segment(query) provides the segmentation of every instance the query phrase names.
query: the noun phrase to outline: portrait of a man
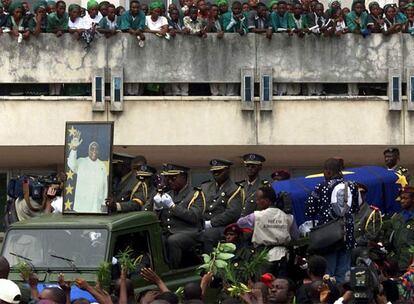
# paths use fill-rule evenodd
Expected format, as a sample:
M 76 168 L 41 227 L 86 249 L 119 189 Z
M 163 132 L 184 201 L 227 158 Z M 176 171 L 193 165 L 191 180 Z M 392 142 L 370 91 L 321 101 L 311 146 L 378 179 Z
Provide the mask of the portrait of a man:
M 67 128 L 66 153 L 66 169 L 67 179 L 65 187 L 64 212 L 89 213 L 106 213 L 105 200 L 108 196 L 109 190 L 110 163 L 111 159 L 112 141 L 112 124 L 92 123 L 75 125 L 75 123 Z

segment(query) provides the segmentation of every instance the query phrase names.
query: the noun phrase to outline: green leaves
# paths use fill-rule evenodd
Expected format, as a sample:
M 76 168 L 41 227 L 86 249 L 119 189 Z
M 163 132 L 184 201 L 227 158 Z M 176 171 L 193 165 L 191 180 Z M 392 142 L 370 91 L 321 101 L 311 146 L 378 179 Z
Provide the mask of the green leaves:
M 231 297 L 238 297 L 243 294 L 248 293 L 252 291 L 249 287 L 242 283 L 238 283 L 233 285 L 231 285 L 228 289 L 227 287 L 227 292 L 229 293 Z
M 97 272 L 97 280 L 105 291 L 109 292 L 110 287 L 111 283 L 111 267 L 112 267 L 111 263 L 107 262 L 102 262 L 99 266 Z
M 32 271 L 32 268 L 30 264 L 24 261 L 19 261 L 15 266 L 16 269 L 21 275 L 24 280 L 28 280 L 29 277 Z
M 215 260 L 215 266 L 218 268 L 224 268 L 228 265 L 226 261 L 220 260 L 216 259 L 218 260 Z
M 139 258 L 138 256 L 138 259 L 134 261 L 131 256 L 133 252 L 133 250 L 129 247 L 128 247 L 123 251 L 119 251 L 118 255 L 116 257 L 118 260 L 119 264 L 120 264 L 122 269 L 124 269 L 128 272 L 132 272 L 134 271 L 136 267 L 136 263 Z
M 236 255 L 229 253 L 219 253 L 217 256 L 218 259 L 223 260 L 228 260 L 234 257 Z
M 208 264 L 211 260 L 210 256 L 207 254 L 202 254 L 203 259 L 205 264 Z
M 236 247 L 233 243 L 219 243 L 210 255 L 206 254 L 202 254 L 204 264 L 200 265 L 197 269 L 202 269 L 208 272 L 212 272 L 216 276 L 219 269 L 224 269 L 228 265 L 227 261 L 233 258 L 234 256 L 233 252 L 235 251 Z
M 229 252 L 231 253 L 235 251 L 236 249 L 236 245 L 232 243 L 222 243 L 224 244 L 219 244 L 218 249 L 219 247 L 220 251 L 225 252 Z

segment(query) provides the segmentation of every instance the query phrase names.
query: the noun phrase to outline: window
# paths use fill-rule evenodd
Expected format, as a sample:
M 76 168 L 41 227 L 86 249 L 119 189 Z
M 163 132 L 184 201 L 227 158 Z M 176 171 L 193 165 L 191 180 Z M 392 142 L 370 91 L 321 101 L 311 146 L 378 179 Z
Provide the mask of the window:
M 400 78 L 398 77 L 392 77 L 392 101 L 395 102 L 400 102 Z
M 103 102 L 102 82 L 102 77 L 96 77 L 95 80 L 95 88 L 96 98 L 96 102 Z
M 37 229 L 29 230 L 21 229 L 10 230 L 8 234 L 3 247 L 2 254 L 9 262 L 13 266 L 20 262 L 28 261 L 36 268 L 64 269 L 65 268 L 95 268 L 105 259 L 108 231 L 103 229 L 58 229 Z
M 128 248 L 132 250 L 131 256 L 136 262 L 136 273 L 134 274 L 139 274 L 141 269 L 149 267 L 153 268 L 152 256 L 150 244 L 149 236 L 147 231 L 141 231 L 137 232 L 129 233 L 117 236 L 114 249 L 113 256 L 116 257 L 119 253 L 124 251 Z
M 245 76 L 244 79 L 244 98 L 245 96 L 244 100 L 247 102 L 251 102 L 252 100 L 252 88 L 251 83 L 252 77 L 250 76 Z
M 409 91 L 410 97 L 410 101 L 413 102 L 414 102 L 414 77 L 410 77 L 410 93 Z
M 263 101 L 270 101 L 271 98 L 269 97 L 271 96 L 270 89 L 270 76 L 266 75 L 264 76 L 263 77 Z
M 120 102 L 121 100 L 121 78 L 119 77 L 114 77 L 114 101 L 116 102 Z

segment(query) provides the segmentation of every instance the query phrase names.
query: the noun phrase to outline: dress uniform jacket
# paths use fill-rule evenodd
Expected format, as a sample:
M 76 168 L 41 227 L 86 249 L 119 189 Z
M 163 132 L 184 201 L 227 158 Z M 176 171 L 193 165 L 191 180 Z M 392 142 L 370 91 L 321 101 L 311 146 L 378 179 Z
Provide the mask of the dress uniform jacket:
M 154 187 L 146 181 L 137 179 L 135 173 L 134 175 L 131 171 L 121 182 L 119 191 L 116 196 L 116 201 L 120 203 L 120 207 L 122 212 L 138 211 L 144 206 L 148 207 L 150 203 L 152 198 L 155 194 L 155 187 Z
M 257 210 L 256 197 L 256 191 L 261 187 L 269 183 L 268 182 L 268 181 L 258 176 L 255 181 L 251 184 L 246 180 L 238 184 L 242 185 L 244 190 L 245 196 L 244 204 L 241 216 L 245 216 Z
M 403 212 L 405 211 L 402 211 L 394 215 L 391 219 L 391 235 L 390 239 L 394 254 L 393 259 L 398 262 L 399 271 L 404 272 L 408 267 L 412 257 L 412 253 L 409 252 L 409 248 L 414 244 L 414 212 L 408 219 L 404 217 Z
M 205 207 L 205 203 L 200 189 L 192 188 L 187 184 L 180 192 L 174 195 L 174 191 L 167 192 L 173 199 L 175 206 L 168 209 L 161 209 L 159 212 L 159 217 L 165 232 L 172 234 L 183 232 L 188 233 L 196 232 L 197 233 L 202 229 L 202 218 Z
M 229 178 L 220 188 L 215 181 L 212 181 L 202 184 L 201 189 L 205 197 L 206 203 L 206 210 L 204 216 L 204 221 L 211 221 L 212 227 L 223 227 L 228 225 L 237 221 L 241 214 L 243 206 L 243 191 L 242 186 L 238 186 Z

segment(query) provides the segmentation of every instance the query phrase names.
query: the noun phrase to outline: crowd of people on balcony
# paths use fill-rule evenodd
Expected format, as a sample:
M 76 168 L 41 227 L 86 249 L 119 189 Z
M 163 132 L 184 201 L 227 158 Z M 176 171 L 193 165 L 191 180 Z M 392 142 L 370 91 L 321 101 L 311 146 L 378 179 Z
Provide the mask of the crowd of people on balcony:
M 67 33 L 85 42 L 87 48 L 97 35 L 108 37 L 128 32 L 139 40 L 137 45 L 145 47 L 145 33 L 157 35 L 161 39 L 171 40 L 177 35 L 195 35 L 201 38 L 215 32 L 219 39 L 228 33 L 238 33 L 243 36 L 249 33 L 255 33 L 263 35 L 270 39 L 277 39 L 272 33 L 282 33 L 302 37 L 306 35 L 329 36 L 340 36 L 346 33 L 355 33 L 365 37 L 373 33 L 382 33 L 386 35 L 402 32 L 414 34 L 414 3 L 407 0 L 399 0 L 398 5 L 388 4 L 382 7 L 375 1 L 365 3 L 361 0 L 354 0 L 351 9 L 341 6 L 341 0 L 331 0 L 327 9 L 317 0 L 290 1 L 282 0 L 273 0 L 267 4 L 253 0 L 243 3 L 236 1 L 229 5 L 227 0 L 218 0 L 213 4 L 204 0 L 181 0 L 179 5 L 173 3 L 166 7 L 162 2 L 154 1 L 147 5 L 134 0 L 130 2 L 129 11 L 121 6 L 116 7 L 108 1 L 89 0 L 86 9 L 77 4 L 67 4 L 63 1 L 38 0 L 31 8 L 28 3 L 17 0 L 0 0 L 0 35 L 8 33 L 20 43 L 31 38 L 35 39 L 42 33 L 53 33 L 59 37 Z M 162 95 L 185 96 L 190 95 L 189 83 L 173 83 L 165 85 L 157 85 L 125 84 L 125 95 L 134 96 L 146 94 L 153 95 Z M 323 84 L 314 83 L 308 84 L 295 84 L 273 83 L 273 95 L 328 95 L 327 91 Z M 240 96 L 240 86 L 234 83 L 221 84 L 210 83 L 209 88 L 211 96 Z M 49 87 L 49 95 L 62 95 L 61 83 Z M 70 91 L 69 95 L 90 95 L 90 88 Z M 347 92 L 352 95 L 358 95 L 358 87 L 354 84 Z
M 351 33 L 361 34 L 365 36 L 375 33 L 392 34 L 400 32 L 414 33 L 414 3 L 407 0 L 400 0 L 398 5 L 390 4 L 381 7 L 378 2 L 372 1 L 366 4 L 363 0 L 354 0 L 351 8 L 341 7 L 341 0 L 331 0 L 327 9 L 317 0 L 290 1 L 282 0 L 273 0 L 268 4 L 252 0 L 243 3 L 236 1 L 229 5 L 227 0 L 218 0 L 213 4 L 204 0 L 181 0 L 179 6 L 173 3 L 166 8 L 162 2 L 154 1 L 147 5 L 141 4 L 136 0 L 131 0 L 129 11 L 121 6 L 116 7 L 108 1 L 89 0 L 86 8 L 73 4 L 68 5 L 63 1 L 39 0 L 30 8 L 28 2 L 21 2 L 17 0 L 2 0 L 0 6 L 0 33 L 8 32 L 20 41 L 27 39 L 32 35 L 36 36 L 42 33 L 55 33 L 58 37 L 68 32 L 77 37 L 83 36 L 86 40 L 97 31 L 109 37 L 120 32 L 127 32 L 137 37 L 142 47 L 145 39 L 144 32 L 170 39 L 178 34 L 197 35 L 204 38 L 210 33 L 218 33 L 219 37 L 223 37 L 224 33 L 237 33 L 244 35 L 250 32 L 265 34 L 270 40 L 273 33 L 283 32 L 292 35 L 303 36 L 307 34 L 330 36 Z

